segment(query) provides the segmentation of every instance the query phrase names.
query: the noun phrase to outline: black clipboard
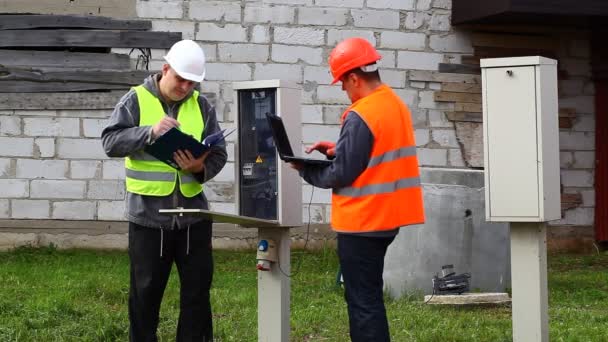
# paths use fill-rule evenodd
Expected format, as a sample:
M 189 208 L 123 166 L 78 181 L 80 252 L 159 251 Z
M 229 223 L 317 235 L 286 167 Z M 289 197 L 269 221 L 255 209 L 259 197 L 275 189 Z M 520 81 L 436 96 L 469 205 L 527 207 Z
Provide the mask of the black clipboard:
M 198 158 L 213 146 L 223 143 L 228 135 L 235 131 L 235 129 L 228 130 L 228 129 L 221 130 L 204 138 L 202 142 L 198 142 L 196 139 L 189 135 L 184 133 L 177 128 L 173 127 L 159 137 L 152 144 L 145 146 L 144 151 L 159 160 L 178 170 L 180 169 L 179 165 L 174 161 L 173 154 L 178 150 L 189 150 L 194 158 Z

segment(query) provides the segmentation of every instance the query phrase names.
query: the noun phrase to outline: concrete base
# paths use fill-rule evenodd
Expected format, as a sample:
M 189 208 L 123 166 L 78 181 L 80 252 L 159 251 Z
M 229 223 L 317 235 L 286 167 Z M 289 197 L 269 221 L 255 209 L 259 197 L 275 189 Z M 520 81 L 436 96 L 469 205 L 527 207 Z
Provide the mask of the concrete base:
M 508 293 L 464 293 L 460 295 L 426 295 L 424 299 L 425 303 L 436 305 L 503 305 L 512 303 Z
M 410 293 L 432 294 L 432 277 L 440 272 L 443 265 L 452 264 L 456 273 L 471 273 L 470 289 L 474 291 L 487 292 L 503 292 L 511 285 L 509 229 L 507 223 L 492 223 L 485 220 L 483 177 L 483 171 L 422 169 L 421 175 L 423 186 L 426 221 L 424 225 L 411 226 L 402 228 L 396 239 L 389 247 L 385 260 L 384 280 L 386 289 L 392 297 L 398 297 Z M 401 210 L 407 210 L 407 203 L 403 203 Z

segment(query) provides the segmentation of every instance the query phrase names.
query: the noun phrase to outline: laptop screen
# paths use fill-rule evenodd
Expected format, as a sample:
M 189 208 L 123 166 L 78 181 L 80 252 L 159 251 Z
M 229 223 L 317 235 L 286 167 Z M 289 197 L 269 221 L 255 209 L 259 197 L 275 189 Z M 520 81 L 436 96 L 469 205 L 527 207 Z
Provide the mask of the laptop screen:
M 272 132 L 279 154 L 285 156 L 294 156 L 284 125 L 281 118 L 275 114 L 266 113 Z

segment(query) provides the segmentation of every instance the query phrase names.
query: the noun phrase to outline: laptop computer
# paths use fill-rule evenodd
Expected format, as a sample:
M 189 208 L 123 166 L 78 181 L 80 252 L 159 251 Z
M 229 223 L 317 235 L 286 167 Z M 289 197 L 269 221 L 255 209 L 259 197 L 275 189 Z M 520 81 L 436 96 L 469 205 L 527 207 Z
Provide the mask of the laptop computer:
M 332 160 L 310 158 L 295 156 L 292 149 L 281 117 L 270 113 L 266 113 L 267 118 L 280 159 L 286 162 L 296 162 L 308 165 L 326 166 L 331 164 Z

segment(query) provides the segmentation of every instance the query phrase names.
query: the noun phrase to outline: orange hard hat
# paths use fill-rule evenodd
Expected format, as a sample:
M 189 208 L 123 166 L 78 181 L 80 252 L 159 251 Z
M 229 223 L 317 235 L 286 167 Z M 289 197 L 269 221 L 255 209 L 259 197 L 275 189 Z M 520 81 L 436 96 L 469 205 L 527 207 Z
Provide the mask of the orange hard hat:
M 339 81 L 343 74 L 353 69 L 373 63 L 381 59 L 381 57 L 374 47 L 366 40 L 362 38 L 357 37 L 346 39 L 338 44 L 331 52 L 329 58 L 329 64 L 331 73 L 334 78 L 331 84 L 334 84 Z

